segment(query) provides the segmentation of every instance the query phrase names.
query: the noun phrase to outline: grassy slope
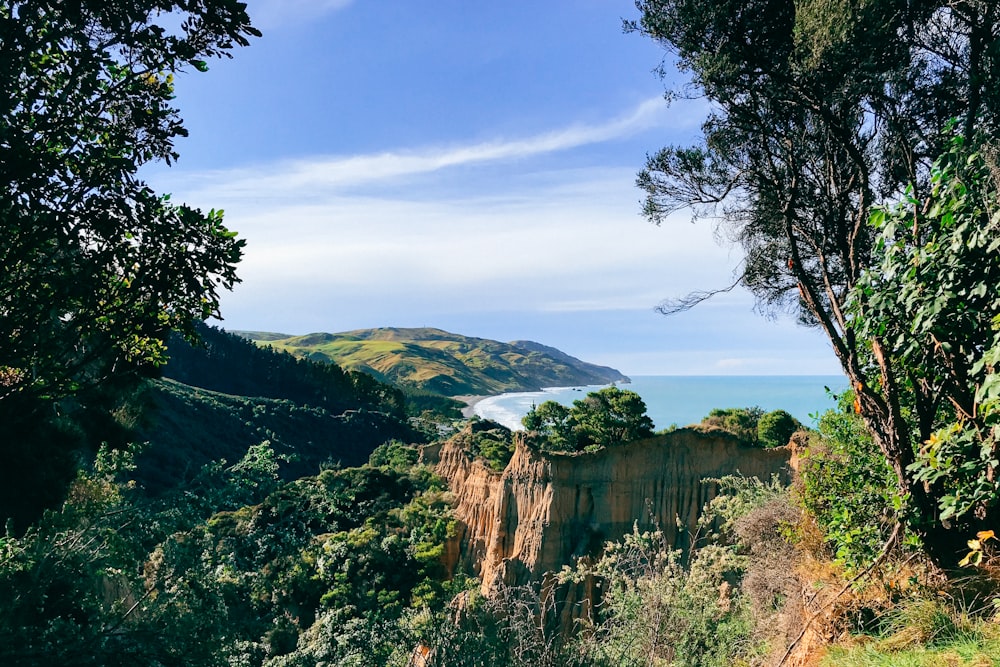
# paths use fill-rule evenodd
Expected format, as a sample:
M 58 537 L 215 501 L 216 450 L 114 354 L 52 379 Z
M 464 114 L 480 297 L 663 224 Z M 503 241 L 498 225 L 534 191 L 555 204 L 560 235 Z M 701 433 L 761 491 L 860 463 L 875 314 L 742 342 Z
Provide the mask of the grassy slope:
M 528 341 L 508 343 L 469 337 L 429 328 L 413 329 L 384 328 L 332 334 L 321 333 L 281 338 L 261 332 L 240 332 L 248 338 L 301 357 L 332 361 L 347 369 L 360 370 L 405 388 L 434 392 L 448 396 L 495 394 L 507 391 L 536 390 L 546 386 L 562 386 L 609 383 L 628 379 L 613 369 L 588 364 L 552 348 Z

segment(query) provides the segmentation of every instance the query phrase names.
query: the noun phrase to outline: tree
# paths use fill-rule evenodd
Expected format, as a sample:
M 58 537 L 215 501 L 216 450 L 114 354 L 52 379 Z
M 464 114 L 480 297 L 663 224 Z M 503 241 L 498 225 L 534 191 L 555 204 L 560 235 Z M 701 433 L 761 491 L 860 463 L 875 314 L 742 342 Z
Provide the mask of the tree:
M 878 268 L 865 274 L 850 300 L 856 330 L 864 337 L 881 340 L 882 363 L 912 402 L 919 432 L 927 434 L 908 470 L 934 493 L 942 521 L 954 522 L 970 533 L 993 528 L 998 517 L 1000 446 L 998 363 L 1000 359 L 1000 168 L 994 148 L 979 153 L 957 136 L 952 146 L 933 166 L 927 198 L 922 201 L 909 198 L 898 206 L 876 210 L 872 217 L 879 231 L 874 253 Z
M 4 231 L 0 240 L 0 401 L 22 396 L 57 399 L 73 395 L 137 367 L 164 361 L 164 337 L 171 328 L 193 333 L 192 324 L 218 312 L 219 290 L 232 287 L 243 242 L 223 226 L 221 210 L 204 213 L 154 193 L 137 174 L 142 164 L 177 159 L 173 139 L 187 134 L 172 103 L 174 74 L 189 67 L 206 70 L 204 58 L 222 56 L 260 32 L 251 27 L 244 3 L 228 0 L 99 2 L 95 0 L 58 2 L 24 0 L 0 3 L 0 86 L 5 92 L 0 103 L 0 213 Z
M 574 406 L 571 412 L 577 423 L 578 440 L 585 446 L 593 444 L 607 446 L 626 443 L 649 437 L 653 434 L 653 423 L 646 413 L 646 405 L 640 396 L 635 392 L 611 386 L 589 394 L 583 399 L 574 402 Z
M 751 289 L 763 309 L 788 309 L 826 334 L 857 395 L 857 408 L 895 474 L 902 496 L 907 499 L 910 522 L 936 563 L 954 564 L 968 537 L 965 526 L 940 522 L 935 488 L 917 481 L 907 469 L 915 463 L 917 450 L 932 434 L 938 407 L 947 399 L 942 386 L 906 384 L 892 363 L 882 331 L 859 332 L 845 303 L 873 263 L 874 230 L 866 223 L 874 204 L 901 199 L 907 186 L 914 202 L 928 201 L 931 162 L 948 146 L 947 120 L 955 118 L 964 137 L 995 135 L 1000 117 L 1000 90 L 994 74 L 1000 70 L 1000 5 L 983 0 L 639 0 L 642 18 L 631 27 L 661 43 L 676 56 L 678 67 L 692 75 L 692 89 L 714 103 L 699 146 L 667 148 L 650 157 L 637 182 L 648 194 L 644 212 L 657 224 L 677 210 L 692 206 L 697 214 L 718 214 L 730 239 L 742 245 L 746 255 L 734 282 Z M 714 293 L 708 292 L 663 305 L 666 312 L 684 309 Z
M 543 450 L 552 451 L 577 451 L 594 446 L 611 446 L 650 437 L 653 433 L 653 423 L 646 413 L 645 403 L 637 393 L 612 386 L 588 394 L 585 398 L 573 402 L 571 409 L 554 401 L 547 401 L 529 411 L 522 421 L 525 428 L 541 437 Z
M 707 417 L 702 420 L 702 425 L 717 427 L 732 433 L 742 440 L 750 444 L 758 444 L 759 424 L 765 413 L 758 405 L 747 408 L 720 408 L 712 409 Z
M 573 434 L 574 423 L 571 421 L 569 408 L 555 401 L 550 400 L 532 407 L 522 420 L 522 425 L 530 432 L 538 433 L 546 444 L 546 449 L 553 451 L 576 451 L 575 438 Z
M 5 482 L 41 474 L 48 465 L 70 472 L 57 475 L 64 482 L 71 480 L 77 449 L 98 420 L 99 440 L 106 439 L 107 415 L 138 370 L 164 362 L 165 337 L 172 328 L 193 335 L 193 323 L 218 312 L 220 290 L 231 288 L 244 242 L 222 224 L 222 211 L 203 212 L 156 194 L 137 174 L 143 163 L 175 160 L 174 138 L 187 134 L 172 103 L 174 74 L 187 68 L 208 69 L 204 58 L 224 56 L 259 33 L 250 25 L 245 3 L 229 0 L 103 2 L 99 0 L 10 0 L 0 3 L 0 163 L 0 377 L 0 420 L 4 425 Z M 92 416 L 80 416 L 89 405 Z M 27 481 L 17 488 L 35 488 Z

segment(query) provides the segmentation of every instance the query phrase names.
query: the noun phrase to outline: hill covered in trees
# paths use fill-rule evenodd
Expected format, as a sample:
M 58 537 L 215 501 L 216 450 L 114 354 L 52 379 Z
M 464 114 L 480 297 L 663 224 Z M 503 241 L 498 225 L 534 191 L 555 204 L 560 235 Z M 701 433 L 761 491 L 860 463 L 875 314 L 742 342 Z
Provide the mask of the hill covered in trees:
M 629 381 L 627 377 L 614 369 L 587 363 L 553 348 L 531 341 L 515 341 L 508 343 L 460 335 L 433 328 L 378 328 L 333 334 L 321 333 L 287 337 L 265 332 L 235 332 L 261 344 L 308 359 L 331 361 L 347 369 L 361 371 L 410 391 L 431 392 L 447 396 L 496 394 L 511 391 L 532 391 L 551 386 L 595 385 Z
M 275 453 L 280 477 L 289 480 L 319 472 L 321 465 L 361 466 L 376 447 L 394 438 L 414 443 L 424 439 L 406 421 L 403 393 L 363 373 L 346 371 L 334 364 L 319 363 L 259 347 L 242 338 L 214 328 L 201 327 L 201 345 L 192 345 L 177 337 L 172 339 L 168 351 L 170 361 L 163 370 L 163 379 L 148 381 L 137 398 L 133 440 L 146 444 L 138 458 L 138 479 L 152 492 L 160 492 L 191 480 L 205 465 L 221 460 L 232 463 L 241 459 L 249 447 L 266 443 Z

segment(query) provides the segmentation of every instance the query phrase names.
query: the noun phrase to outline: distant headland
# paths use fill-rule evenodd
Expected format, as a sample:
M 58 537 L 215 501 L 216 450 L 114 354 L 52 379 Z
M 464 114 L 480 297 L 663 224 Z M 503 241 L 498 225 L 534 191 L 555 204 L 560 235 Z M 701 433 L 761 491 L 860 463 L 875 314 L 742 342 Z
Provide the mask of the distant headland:
M 237 335 L 293 355 L 318 361 L 331 361 L 346 369 L 361 371 L 410 391 L 427 392 L 452 397 L 482 396 L 517 391 L 536 391 L 544 387 L 593 385 L 628 382 L 629 378 L 615 369 L 584 362 L 557 349 L 536 342 L 520 340 L 507 343 L 457 334 L 434 328 L 376 328 L 336 333 L 315 333 L 299 336 L 257 331 L 232 331 Z

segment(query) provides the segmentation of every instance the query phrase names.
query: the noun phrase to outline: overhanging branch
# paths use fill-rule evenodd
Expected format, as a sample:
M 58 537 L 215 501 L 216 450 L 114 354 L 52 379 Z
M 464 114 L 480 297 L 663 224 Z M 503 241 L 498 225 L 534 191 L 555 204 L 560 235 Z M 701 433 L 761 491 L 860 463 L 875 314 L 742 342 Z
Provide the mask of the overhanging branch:
M 699 304 L 706 301 L 719 294 L 730 292 L 742 283 L 742 276 L 734 281 L 731 285 L 723 288 L 712 290 L 692 292 L 681 298 L 664 300 L 661 304 L 656 307 L 656 311 L 667 316 L 672 315 L 689 310 Z

